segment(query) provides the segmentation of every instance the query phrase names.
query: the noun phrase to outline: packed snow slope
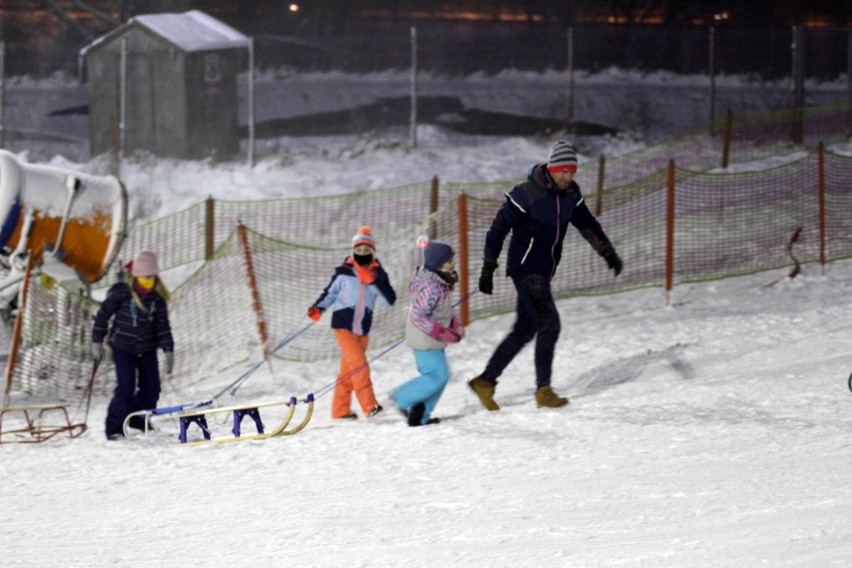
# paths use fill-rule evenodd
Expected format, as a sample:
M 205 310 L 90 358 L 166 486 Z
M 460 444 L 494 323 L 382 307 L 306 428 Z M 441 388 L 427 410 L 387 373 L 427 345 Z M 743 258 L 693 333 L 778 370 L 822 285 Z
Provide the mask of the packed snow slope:
M 852 260 L 826 266 L 806 265 L 795 280 L 775 271 L 715 282 L 677 286 L 668 298 L 660 288 L 615 295 L 571 298 L 559 302 L 563 328 L 555 359 L 554 389 L 572 399 L 564 409 L 536 409 L 531 345 L 512 363 L 498 385 L 499 412 L 487 413 L 466 386 L 513 323 L 509 314 L 471 324 L 463 341 L 447 349 L 453 376 L 434 415 L 444 419 L 438 425 L 409 429 L 391 406 L 386 393 L 415 374 L 414 359 L 404 345 L 387 352 L 371 366 L 376 393 L 387 410 L 375 418 L 342 423 L 330 420 L 330 395 L 318 398 L 313 420 L 297 436 L 191 448 L 177 445 L 177 423 L 162 417 L 150 438 L 107 443 L 102 432 L 108 399 L 93 399 L 85 436 L 33 445 L 0 444 L 0 567 L 222 566 L 347 568 L 380 566 L 509 568 L 798 567 L 852 566 L 852 444 L 851 343 Z M 257 164 L 189 162 L 139 157 L 121 164 L 133 223 L 168 215 L 205 199 L 253 199 L 331 195 L 357 190 L 393 187 L 440 176 L 445 181 L 492 181 L 520 179 L 532 163 L 545 160 L 554 136 L 465 136 L 434 126 L 421 126 L 417 149 L 408 148 L 406 128 L 349 136 L 284 137 L 265 141 Z M 337 360 L 309 364 L 283 363 L 261 367 L 237 394 L 239 403 L 283 400 L 321 390 L 335 380 Z M 245 371 L 235 368 L 208 382 L 179 388 L 166 385 L 161 405 L 205 400 Z M 631 135 L 575 140 L 583 162 L 628 151 L 642 144 Z M 100 165 L 75 163 L 65 153 L 49 160 L 54 165 L 95 170 Z M 69 132 L 81 139 L 78 116 L 62 116 Z M 172 289 L 187 275 L 166 273 L 163 278 Z M 221 435 L 231 428 L 218 417 L 211 425 Z M 675 99 L 678 93 L 661 84 L 660 95 Z M 278 419 L 272 410 L 263 413 L 268 424 Z M 353 232 L 368 219 L 353 219 Z M 70 408 L 77 419 L 84 409 Z
M 373 383 L 387 411 L 372 419 L 333 423 L 329 416 L 330 397 L 321 397 L 309 427 L 294 437 L 197 447 L 177 446 L 177 424 L 163 418 L 150 438 L 108 443 L 101 432 L 107 401 L 96 399 L 88 421 L 92 429 L 82 439 L 0 446 L 0 547 L 3 567 L 174 566 L 178 565 L 340 567 L 400 566 L 539 567 L 787 567 L 848 566 L 852 561 L 852 476 L 852 396 L 845 383 L 852 368 L 850 308 L 852 261 L 806 267 L 795 280 L 773 273 L 678 287 L 667 300 L 662 290 L 648 289 L 613 296 L 572 298 L 559 302 L 563 329 L 555 360 L 555 390 L 572 398 L 569 407 L 538 410 L 533 399 L 532 348 L 524 351 L 501 378 L 496 397 L 503 409 L 492 414 L 482 409 L 464 382 L 481 371 L 493 347 L 512 324 L 509 314 L 472 324 L 463 342 L 447 350 L 454 375 L 435 414 L 444 420 L 438 425 L 410 429 L 392 408 L 385 392 L 415 374 L 413 358 L 404 345 L 387 353 L 373 365 Z M 264 366 L 238 393 L 240 402 L 274 400 L 317 390 L 335 380 L 335 360 L 309 365 L 277 364 L 272 373 Z M 218 383 L 161 395 L 166 402 L 202 399 L 237 376 L 236 369 Z M 214 428 L 225 434 L 230 425 L 215 421 Z

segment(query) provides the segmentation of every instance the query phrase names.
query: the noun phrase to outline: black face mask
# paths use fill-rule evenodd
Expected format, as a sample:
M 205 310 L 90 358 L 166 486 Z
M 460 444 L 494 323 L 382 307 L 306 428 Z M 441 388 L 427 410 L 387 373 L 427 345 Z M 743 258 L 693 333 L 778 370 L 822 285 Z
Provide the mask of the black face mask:
M 353 254 L 353 258 L 356 263 L 361 266 L 368 266 L 372 262 L 373 258 L 372 254 L 363 255 Z
M 457 272 L 454 270 L 449 272 L 441 271 L 435 271 L 444 281 L 448 283 L 451 290 L 454 286 L 458 281 L 459 277 Z

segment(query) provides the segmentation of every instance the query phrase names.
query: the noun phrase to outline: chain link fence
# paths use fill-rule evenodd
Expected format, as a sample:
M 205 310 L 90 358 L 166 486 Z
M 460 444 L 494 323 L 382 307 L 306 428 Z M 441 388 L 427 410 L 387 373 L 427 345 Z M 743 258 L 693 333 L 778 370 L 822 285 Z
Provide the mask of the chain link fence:
M 412 128 L 412 142 L 416 144 L 416 124 L 431 124 L 461 133 L 493 135 L 538 135 L 570 130 L 576 135 L 628 132 L 653 142 L 721 115 L 727 110 L 740 113 L 852 99 L 852 29 L 808 27 L 800 44 L 805 100 L 795 101 L 793 79 L 793 28 L 672 27 L 580 25 L 569 29 L 559 25 L 422 21 L 413 35 L 410 27 L 392 23 L 380 25 L 368 33 L 351 32 L 305 37 L 262 34 L 253 38 L 254 73 L 248 73 L 249 56 L 247 52 L 238 84 L 240 137 L 271 141 L 260 145 L 260 153 L 274 151 L 276 137 L 345 134 Z M 34 159 L 52 159 L 57 153 L 78 161 L 89 160 L 88 85 L 78 82 L 78 54 L 83 44 L 39 45 L 6 43 L 2 146 L 13 151 L 29 151 Z M 57 84 L 46 79 L 62 73 L 66 80 Z

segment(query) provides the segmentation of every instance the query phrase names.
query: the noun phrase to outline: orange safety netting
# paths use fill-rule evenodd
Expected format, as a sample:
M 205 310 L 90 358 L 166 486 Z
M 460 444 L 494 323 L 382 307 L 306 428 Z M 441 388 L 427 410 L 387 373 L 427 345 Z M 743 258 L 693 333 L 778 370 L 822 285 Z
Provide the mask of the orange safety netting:
M 234 373 L 310 322 L 304 314 L 329 281 L 334 269 L 351 251 L 351 238 L 358 226 L 369 223 L 377 239 L 379 256 L 400 299 L 392 309 L 377 308 L 370 347 L 385 347 L 403 336 L 408 303 L 407 283 L 422 254 L 414 243 L 424 233 L 457 247 L 463 277 L 458 296 L 476 289 L 485 234 L 512 181 L 500 183 L 467 184 L 426 182 L 403 187 L 312 199 L 286 199 L 246 202 L 208 202 L 137 228 L 124 244 L 125 258 L 142 249 L 158 250 L 164 268 L 191 267 L 192 275 L 176 288 L 170 310 L 176 345 L 175 384 L 190 385 L 222 373 Z M 731 163 L 781 155 L 780 164 L 737 173 L 716 169 L 722 152 L 712 147 L 702 154 L 704 133 L 671 146 L 693 149 L 680 163 L 659 147 L 608 162 L 606 179 L 631 181 L 594 191 L 595 168 L 584 167 L 579 178 L 588 202 L 624 260 L 624 272 L 617 280 L 583 239 L 573 230 L 566 239 L 562 263 L 552 283 L 555 297 L 596 294 L 719 278 L 771 269 L 791 268 L 796 264 L 852 257 L 852 158 L 777 139 L 788 135 L 791 113 L 761 125 L 742 123 L 742 133 L 751 128 L 752 142 L 732 137 Z M 31 279 L 20 348 L 11 376 L 15 390 L 73 400 L 80 398 L 91 371 L 89 339 L 96 304 L 75 293 L 35 278 Z M 272 360 L 309 361 L 338 356 L 327 315 Z M 515 299 L 510 280 L 496 277 L 494 295 L 473 294 L 465 308 L 470 321 L 514 310 Z M 802 112 L 806 143 L 813 129 L 829 137 L 833 107 L 824 112 Z M 95 393 L 111 391 L 112 369 L 108 363 L 99 371 Z M 845 136 L 846 122 L 835 122 L 835 138 Z M 240 238 L 238 220 L 246 226 L 245 238 Z

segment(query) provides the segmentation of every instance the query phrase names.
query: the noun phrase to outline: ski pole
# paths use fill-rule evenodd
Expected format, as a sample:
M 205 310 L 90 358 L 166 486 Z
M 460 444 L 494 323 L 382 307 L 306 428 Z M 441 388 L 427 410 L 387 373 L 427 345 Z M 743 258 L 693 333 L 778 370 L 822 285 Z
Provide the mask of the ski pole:
M 102 359 L 102 356 L 94 360 L 91 375 L 85 390 L 84 389 L 85 403 L 86 403 L 83 422 L 85 424 L 87 420 L 90 407 L 91 398 L 93 393 L 93 386 L 98 368 Z M 81 401 L 80 405 L 78 405 L 78 411 L 83 402 Z

